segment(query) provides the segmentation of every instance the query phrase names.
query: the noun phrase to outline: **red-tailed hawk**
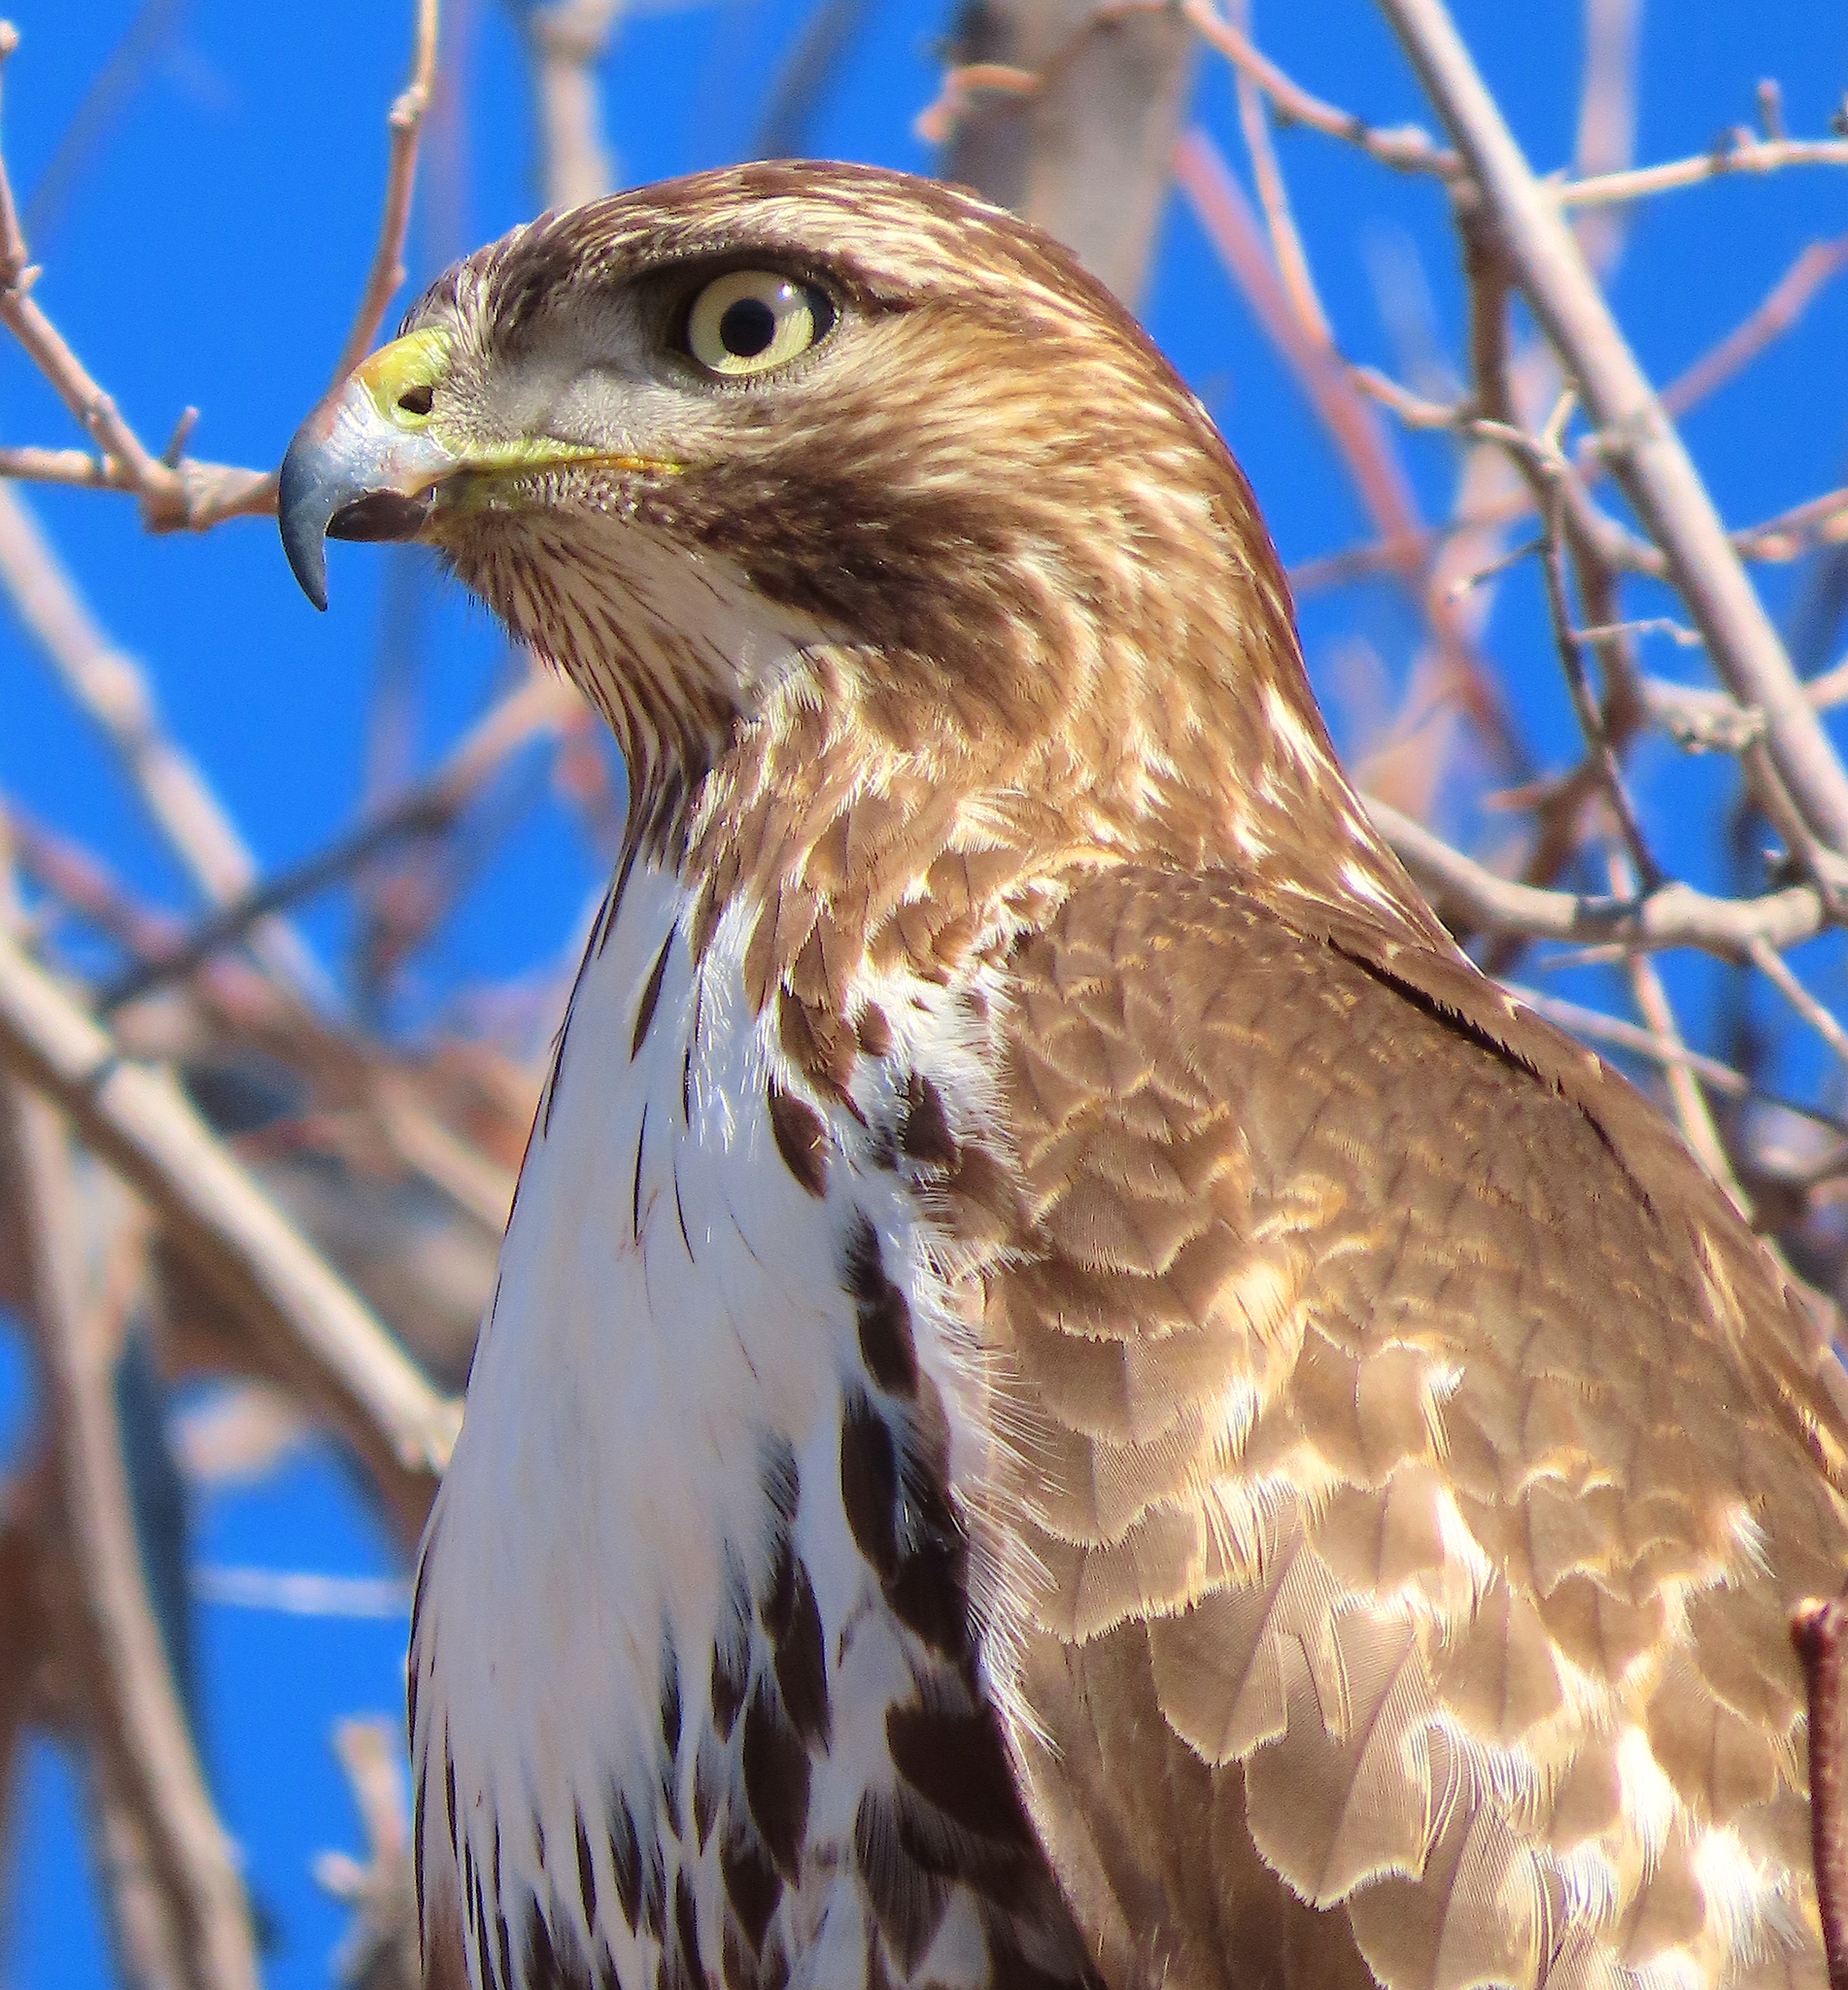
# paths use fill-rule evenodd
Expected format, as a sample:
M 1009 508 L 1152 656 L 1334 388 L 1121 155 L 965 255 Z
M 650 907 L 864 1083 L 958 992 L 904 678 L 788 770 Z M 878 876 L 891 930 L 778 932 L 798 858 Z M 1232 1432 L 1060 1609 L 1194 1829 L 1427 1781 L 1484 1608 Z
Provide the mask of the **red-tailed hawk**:
M 1049 241 L 965 194 L 868 169 L 772 164 L 703 176 L 540 221 L 455 267 L 295 438 L 282 476 L 284 539 L 310 594 L 323 594 L 323 536 L 416 536 L 607 714 L 631 772 L 629 838 L 560 1040 L 419 1580 L 410 1678 L 427 1976 L 442 1986 L 1291 1986 L 1291 1990 L 1684 1990 L 1822 1983 L 1791 1604 L 1842 1581 L 1848 1452 L 1813 1337 L 1771 1262 L 1660 1120 L 1596 1059 L 1509 1002 L 1461 957 L 1367 822 L 1311 702 L 1280 568 L 1244 481 L 1206 414 L 1129 318 Z

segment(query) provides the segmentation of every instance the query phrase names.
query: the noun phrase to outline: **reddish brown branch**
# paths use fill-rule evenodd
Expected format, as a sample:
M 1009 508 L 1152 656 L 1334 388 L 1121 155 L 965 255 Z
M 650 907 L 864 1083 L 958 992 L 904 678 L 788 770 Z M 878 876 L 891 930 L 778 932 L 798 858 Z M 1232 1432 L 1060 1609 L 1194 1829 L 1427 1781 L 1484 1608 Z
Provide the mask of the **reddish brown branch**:
M 1401 549 L 1393 566 L 1430 627 L 1445 667 L 1445 686 L 1505 766 L 1522 764 L 1495 687 L 1468 645 L 1451 601 L 1429 596 L 1422 586 L 1427 532 L 1391 437 L 1333 347 L 1318 339 L 1299 317 L 1268 253 L 1262 229 L 1214 140 L 1197 126 L 1183 135 L 1175 152 L 1176 177 L 1220 258 L 1311 400 L 1387 548 Z
M 1811 1812 L 1811 1839 L 1817 1898 L 1831 1990 L 1848 1990 L 1848 1844 L 1844 1844 L 1843 1816 L 1844 1780 L 1841 1727 L 1841 1694 L 1844 1642 L 1848 1640 L 1848 1603 L 1841 1598 L 1804 1600 L 1792 1615 L 1791 1635 L 1803 1669 L 1808 1702 L 1808 1760 Z
M 1661 405 L 1670 419 L 1678 419 L 1755 360 L 1766 347 L 1790 330 L 1806 310 L 1816 294 L 1848 266 L 1848 235 L 1807 245 L 1761 303 L 1743 322 L 1661 391 Z

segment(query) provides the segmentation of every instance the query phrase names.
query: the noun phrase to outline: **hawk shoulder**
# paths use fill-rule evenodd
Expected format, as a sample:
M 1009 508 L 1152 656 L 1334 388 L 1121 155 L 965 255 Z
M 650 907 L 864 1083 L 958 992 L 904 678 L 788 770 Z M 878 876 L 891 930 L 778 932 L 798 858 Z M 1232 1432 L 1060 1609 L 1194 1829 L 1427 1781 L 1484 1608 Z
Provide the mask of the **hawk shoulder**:
M 988 1281 L 984 1328 L 1019 1378 L 1023 1527 L 1044 1576 L 1024 1609 L 1024 1714 L 1012 1739 L 1037 1824 L 1112 1981 L 1241 1982 L 1239 1956 L 1267 1956 L 1292 1981 L 1407 1986 L 1653 1980 L 1696 1960 L 1702 1980 L 1822 1981 L 1807 1848 L 1801 1687 L 1785 1622 L 1798 1595 L 1838 1587 L 1844 1560 L 1844 1426 L 1821 1376 L 1819 1342 L 1765 1254 L 1662 1122 L 1618 1075 L 1507 1000 L 1463 961 L 1341 911 L 1262 904 L 1225 877 L 1128 868 L 1085 884 L 1013 955 L 1003 1031 L 1005 1115 L 1025 1188 L 1022 1247 Z

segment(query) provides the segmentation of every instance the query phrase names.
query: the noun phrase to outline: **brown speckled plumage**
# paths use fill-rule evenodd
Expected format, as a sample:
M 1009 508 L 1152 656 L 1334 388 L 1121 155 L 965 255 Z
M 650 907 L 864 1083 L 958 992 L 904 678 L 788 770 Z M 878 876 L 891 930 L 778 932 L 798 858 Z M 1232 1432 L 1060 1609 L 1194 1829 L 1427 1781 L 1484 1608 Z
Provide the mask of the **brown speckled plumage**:
M 641 1312 L 610 1320 L 631 1366 L 699 1357 L 756 1455 L 718 1454 L 754 1521 L 623 1577 L 605 1617 L 565 1601 L 549 1638 L 628 1641 L 674 1683 L 543 1744 L 614 1764 L 595 1813 L 570 1770 L 503 1771 L 467 1768 L 459 1829 L 452 1746 L 487 1762 L 464 1721 L 547 1720 L 446 1677 L 452 1641 L 501 1605 L 476 1453 L 586 1385 L 527 1355 L 483 1372 L 428 1556 L 444 1600 L 421 1608 L 415 1652 L 428 1979 L 536 1983 L 926 1984 L 953 1958 L 988 1982 L 1414 1990 L 1688 1990 L 1821 1984 L 1790 1605 L 1842 1581 L 1848 1434 L 1815 1337 L 1768 1257 L 1636 1093 L 1470 969 L 1368 827 L 1314 711 L 1277 563 L 1244 482 L 1206 416 L 1134 325 L 1054 247 L 963 194 L 856 168 L 770 165 L 702 177 L 534 224 L 445 277 L 409 322 L 447 340 L 433 429 L 462 467 L 425 533 L 521 635 L 567 669 L 611 719 L 633 780 L 631 846 L 563 1043 L 554 1092 L 609 1134 Z M 671 344 L 689 284 L 759 266 L 821 287 L 838 318 L 813 351 L 756 382 L 697 382 Z M 558 1305 L 569 1228 L 528 1198 L 571 1192 L 565 1154 L 524 1186 L 505 1276 Z M 617 1494 L 594 1467 L 492 1537 L 568 1544 Z M 735 1398 L 702 1308 L 753 1333 L 755 1309 L 786 1324 Z M 533 433 L 599 447 L 599 459 L 472 472 L 469 452 Z M 502 1834 L 520 1848 L 528 1931 L 508 1933 Z M 873 1698 L 852 1653 L 870 1624 L 890 1656 Z M 682 1434 L 635 1418 L 672 1485 Z M 680 1567 L 717 1630 L 688 1641 Z M 565 388 L 602 350 L 608 377 L 579 401 Z

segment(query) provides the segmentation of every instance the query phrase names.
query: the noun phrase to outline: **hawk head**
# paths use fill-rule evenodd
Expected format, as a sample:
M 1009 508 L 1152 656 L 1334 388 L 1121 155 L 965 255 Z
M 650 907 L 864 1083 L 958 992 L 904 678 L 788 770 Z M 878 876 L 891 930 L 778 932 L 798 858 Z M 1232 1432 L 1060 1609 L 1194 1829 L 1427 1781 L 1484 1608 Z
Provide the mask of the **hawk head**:
M 298 579 L 325 606 L 325 536 L 424 540 L 528 644 L 565 669 L 609 718 L 630 768 L 633 822 L 658 843 L 684 848 L 702 781 L 740 742 L 821 707 L 876 756 L 973 793 L 1040 797 L 1074 817 L 1080 841 L 1366 901 L 1434 930 L 1338 772 L 1299 660 L 1284 581 L 1247 485 L 1205 411 L 1129 315 L 1058 246 L 1003 211 L 943 186 L 862 166 L 770 163 L 705 174 L 541 219 L 450 269 L 411 310 L 399 338 L 375 354 L 303 424 L 282 467 L 282 535 Z

